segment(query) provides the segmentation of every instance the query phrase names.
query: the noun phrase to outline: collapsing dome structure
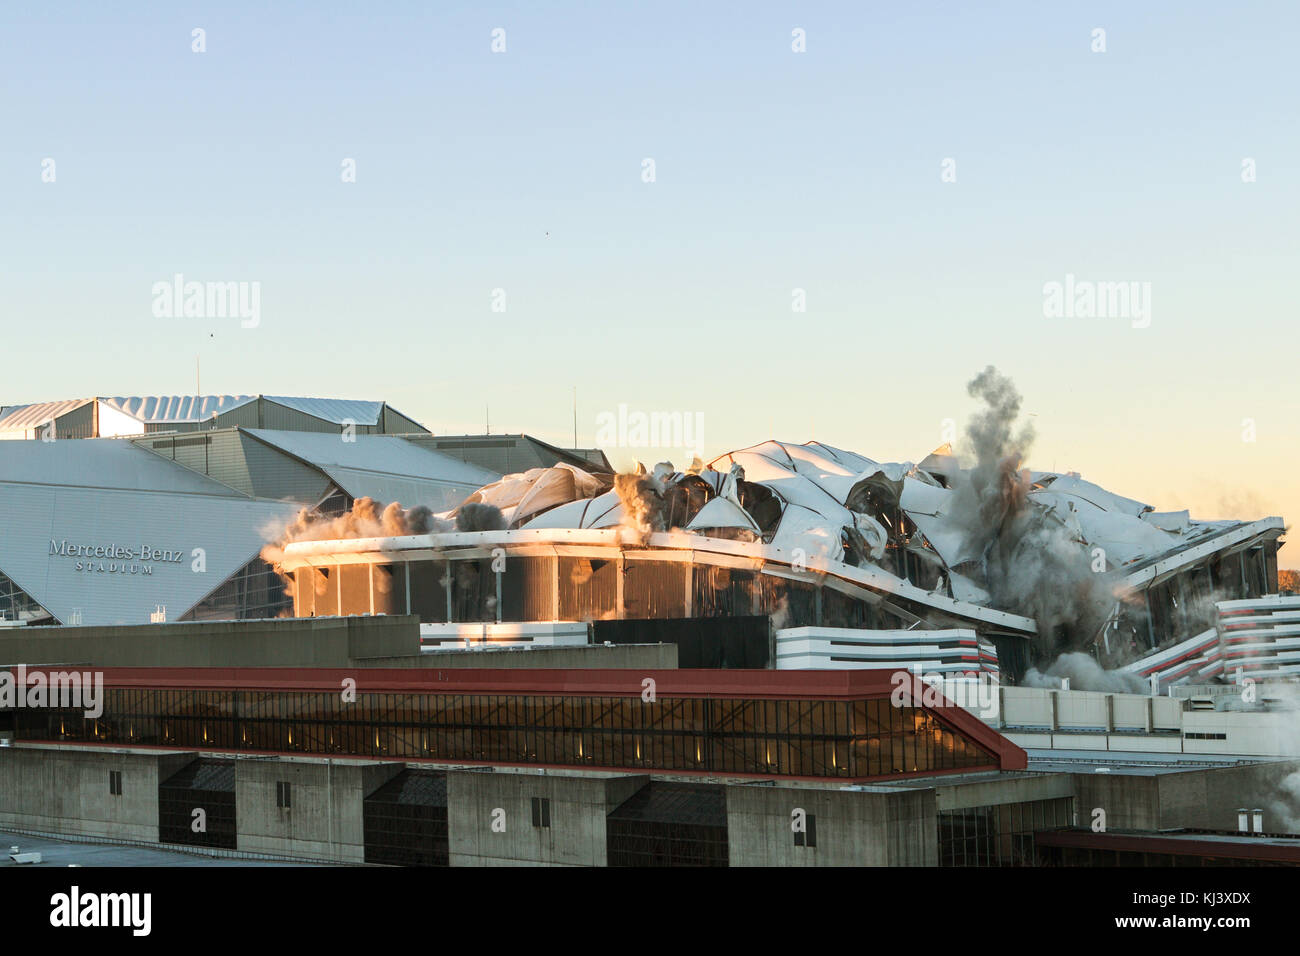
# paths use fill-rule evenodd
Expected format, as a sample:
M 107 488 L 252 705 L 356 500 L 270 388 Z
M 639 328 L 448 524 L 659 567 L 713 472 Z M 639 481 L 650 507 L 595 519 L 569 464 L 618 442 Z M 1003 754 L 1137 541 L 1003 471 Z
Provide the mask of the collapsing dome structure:
M 1160 512 L 1071 474 L 1023 470 L 1001 436 L 967 468 L 944 446 L 919 462 L 884 463 L 821 443 L 763 442 L 683 472 L 666 463 L 632 474 L 596 475 L 566 463 L 507 476 L 474 492 L 459 508 L 439 515 L 358 501 L 356 507 L 376 520 L 303 519 L 269 557 L 292 582 L 296 614 L 415 613 L 426 623 L 699 618 L 756 615 L 769 617 L 777 634 L 825 630 L 828 666 L 881 666 L 893 658 L 836 653 L 856 635 L 879 647 L 881 632 L 895 632 L 903 646 L 925 631 L 961 632 L 997 657 L 1004 678 L 1017 680 L 1032 666 L 1045 667 L 1065 652 L 1087 651 L 1109 670 L 1212 627 L 1218 601 L 1258 597 L 1277 590 L 1276 550 L 1285 525 L 1277 516 L 1251 521 L 1196 521 L 1185 512 Z

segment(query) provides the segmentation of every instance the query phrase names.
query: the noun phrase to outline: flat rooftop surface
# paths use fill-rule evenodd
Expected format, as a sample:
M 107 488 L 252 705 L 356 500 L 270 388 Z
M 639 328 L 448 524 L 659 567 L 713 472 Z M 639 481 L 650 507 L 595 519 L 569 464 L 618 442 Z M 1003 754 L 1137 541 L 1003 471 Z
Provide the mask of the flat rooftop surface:
M 1287 761 L 1296 758 L 1226 754 L 1201 754 L 1044 749 L 1027 749 L 1029 770 L 1038 772 L 1081 773 L 1097 772 L 1098 767 L 1112 773 L 1147 776 L 1204 769 Z
M 890 792 L 902 789 L 917 790 L 965 785 L 1025 778 L 1036 778 L 1048 775 L 1031 764 L 1028 771 L 979 771 L 967 773 L 953 773 L 937 774 L 920 777 L 908 777 L 895 780 L 885 779 L 862 784 L 846 784 L 838 786 L 829 786 L 824 789 L 848 789 L 869 792 Z
M 75 865 L 86 867 L 194 867 L 215 866 L 228 867 L 313 865 L 266 860 L 235 858 L 173 851 L 160 848 L 104 843 L 94 843 L 61 841 L 56 837 L 41 837 L 0 831 L 0 868 L 25 866 L 64 867 Z M 43 856 L 40 864 L 20 864 L 10 861 L 10 847 L 17 845 L 22 853 L 39 852 Z

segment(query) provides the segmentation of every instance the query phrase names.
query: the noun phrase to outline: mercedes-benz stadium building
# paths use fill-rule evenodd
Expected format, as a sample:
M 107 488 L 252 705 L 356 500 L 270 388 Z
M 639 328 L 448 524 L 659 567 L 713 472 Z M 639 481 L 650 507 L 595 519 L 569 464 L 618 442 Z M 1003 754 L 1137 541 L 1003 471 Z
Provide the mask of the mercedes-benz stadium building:
M 205 397 L 99 398 L 0 408 L 0 438 L 20 439 L 0 442 L 0 621 L 40 624 L 128 624 L 162 620 L 274 618 L 293 606 L 281 579 L 259 554 L 303 508 L 324 513 L 346 511 L 358 497 L 423 502 L 438 510 L 451 508 L 498 473 L 436 450 L 426 429 L 382 402 L 260 396 L 209 396 Z

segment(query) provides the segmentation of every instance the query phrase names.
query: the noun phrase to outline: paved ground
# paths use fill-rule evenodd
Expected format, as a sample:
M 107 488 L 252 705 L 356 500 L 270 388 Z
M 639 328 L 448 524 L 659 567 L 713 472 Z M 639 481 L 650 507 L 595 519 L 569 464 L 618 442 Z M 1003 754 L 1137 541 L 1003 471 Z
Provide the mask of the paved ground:
M 177 852 L 157 848 L 96 843 L 64 842 L 57 839 L 10 833 L 0 829 L 0 868 L 23 865 L 12 862 L 10 858 L 11 847 L 18 846 L 21 852 L 38 852 L 42 854 L 42 863 L 30 865 L 65 867 L 70 865 L 112 867 L 178 867 L 227 866 L 232 867 L 305 865 L 268 861 L 219 857 Z

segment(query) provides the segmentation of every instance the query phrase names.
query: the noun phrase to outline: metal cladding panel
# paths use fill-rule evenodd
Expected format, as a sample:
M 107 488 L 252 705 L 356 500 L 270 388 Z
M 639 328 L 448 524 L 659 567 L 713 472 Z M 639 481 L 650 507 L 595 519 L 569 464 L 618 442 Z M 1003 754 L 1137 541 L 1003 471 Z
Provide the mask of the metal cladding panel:
M 690 582 L 690 566 L 682 563 L 649 561 L 629 561 L 626 567 L 624 578 L 624 617 L 631 619 L 642 618 L 656 619 L 686 617 L 687 592 Z
M 411 436 L 407 441 L 505 475 L 524 472 L 530 469 L 552 467 L 561 461 L 586 470 L 609 470 L 603 454 L 599 455 L 601 461 L 594 464 L 584 455 L 553 446 L 527 435 L 466 435 L 462 436 Z
M 693 612 L 695 617 L 749 615 L 753 613 L 755 572 L 743 569 L 735 569 L 710 565 L 694 565 L 693 570 L 694 583 Z
M 204 467 L 206 474 L 247 494 L 262 497 L 281 497 L 277 495 L 261 495 L 254 481 L 254 469 L 247 458 L 245 444 L 257 444 L 244 438 L 239 432 L 231 430 L 210 433 L 205 436 L 208 440 L 205 448 Z
M 88 403 L 57 417 L 55 424 L 55 434 L 59 439 L 70 438 L 83 439 L 95 437 L 95 416 L 93 403 Z
M 340 579 L 339 566 L 317 568 L 315 607 L 316 614 L 320 616 L 336 615 L 344 613 L 348 613 L 340 606 L 340 595 L 339 591 Z
M 460 560 L 453 562 L 451 569 L 453 618 L 457 622 L 485 622 L 495 620 L 496 576 L 491 570 L 491 560 Z
M 294 584 L 293 588 L 295 604 L 294 614 L 298 617 L 310 617 L 315 615 L 316 582 L 320 575 L 319 571 L 311 567 L 298 568 L 294 573 Z
M 342 425 L 349 422 L 362 426 L 376 426 L 380 424 L 380 416 L 383 403 L 376 401 L 276 396 L 263 396 L 266 404 L 267 427 L 276 427 L 271 424 L 272 405 L 299 413 L 333 425 L 332 431 L 338 431 Z
M 260 497 L 279 497 L 259 494 L 255 490 L 241 443 L 241 437 L 235 429 L 218 431 L 205 431 L 201 434 L 179 435 L 138 439 L 137 444 L 190 469 L 206 475 L 244 494 Z
M 389 434 L 428 433 L 428 429 L 412 419 L 385 404 L 383 416 L 383 432 Z
M 543 461 L 532 446 L 520 436 L 494 436 L 481 438 L 414 438 L 411 442 L 434 451 L 503 475 L 523 472 L 536 467 L 544 467 L 551 463 Z
M 249 430 L 253 437 L 320 470 L 354 498 L 367 496 L 386 503 L 396 501 L 407 507 L 425 505 L 436 511 L 454 507 L 475 490 L 497 479 L 498 475 L 448 456 L 433 452 L 398 437 L 357 435 L 353 441 L 345 441 L 340 436 L 264 430 Z
M 758 580 L 761 613 L 780 617 L 786 627 L 804 626 L 818 624 L 818 587 L 813 584 L 762 573 Z
M 259 401 L 255 400 L 220 413 L 212 422 L 213 428 L 241 427 L 250 428 L 260 427 L 259 410 Z
M 248 475 L 249 493 L 258 497 L 297 501 L 314 505 L 326 495 L 333 483 L 320 469 L 304 463 L 241 432 L 232 446 L 227 459 L 222 443 L 222 456 L 218 457 L 216 444 L 213 451 L 214 477 L 224 480 L 227 473 L 233 474 L 240 468 Z
M 616 615 L 618 608 L 618 579 L 621 564 L 616 560 L 580 557 L 563 557 L 558 560 L 558 619 L 568 621 L 579 621 L 610 618 Z
M 208 476 L 242 493 L 255 497 L 295 501 L 314 506 L 328 491 L 333 483 L 323 472 L 253 438 L 245 432 L 232 428 L 208 431 L 195 435 L 148 439 L 138 442 L 155 453 Z
M 260 439 L 325 470 L 335 466 L 388 475 L 451 482 L 479 487 L 500 478 L 499 474 L 419 446 L 413 442 L 398 437 L 358 435 L 355 441 L 346 441 L 336 436 L 258 430 L 251 433 Z
M 5 406 L 0 416 L 0 431 L 16 431 L 23 432 L 37 429 L 56 419 L 90 403 L 92 399 L 75 399 L 69 400 L 10 406 Z
M 421 623 L 443 623 L 448 621 L 446 590 L 444 580 L 449 571 L 446 563 L 427 561 L 410 562 L 409 568 L 410 580 L 410 611 L 418 616 Z
M 283 406 L 269 400 L 262 401 L 258 427 L 262 428 L 295 432 L 318 432 L 331 434 L 337 436 L 342 430 L 342 424 L 323 419 L 297 409 Z
M 79 609 L 83 625 L 148 623 L 156 605 L 165 605 L 169 620 L 175 620 L 254 558 L 278 524 L 291 518 L 296 510 L 292 505 L 254 501 L 241 498 L 0 483 L 0 569 L 58 619 L 67 623 Z M 195 548 L 203 548 L 206 571 L 193 570 Z M 90 548 L 90 554 L 71 553 L 78 547 Z
M 336 569 L 339 577 L 340 598 L 342 613 L 362 615 L 371 613 L 370 583 L 370 566 L 366 564 L 344 565 Z
M 555 603 L 557 558 L 547 557 L 513 557 L 506 560 L 502 581 L 502 618 L 507 621 L 552 621 L 558 619 Z
M 369 565 L 372 582 L 373 606 L 373 614 L 406 614 L 406 570 L 404 566 L 386 565 Z
M 107 397 L 99 399 L 105 404 L 139 421 L 150 423 L 204 422 L 218 415 L 254 401 L 255 396 L 241 395 L 224 395 L 220 396 L 183 396 Z
M 164 457 L 125 439 L 87 439 L 74 441 L 35 442 L 9 442 L 0 448 L 0 481 L 49 486 L 85 486 L 95 489 L 115 489 L 241 498 L 237 492 L 202 475 L 170 463 Z
M 139 444 L 192 470 L 207 474 L 208 468 L 209 441 L 206 435 L 190 436 L 170 436 L 166 438 L 141 441 Z

